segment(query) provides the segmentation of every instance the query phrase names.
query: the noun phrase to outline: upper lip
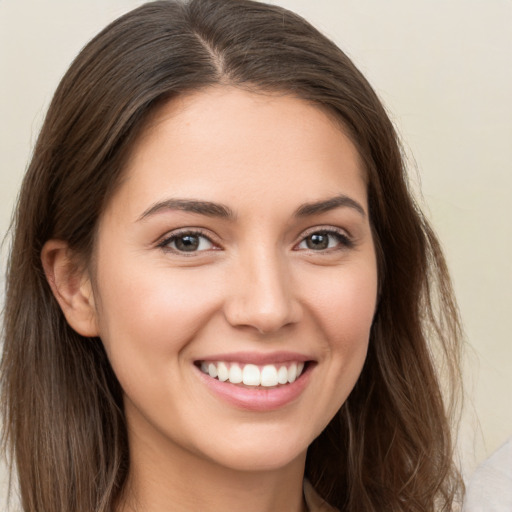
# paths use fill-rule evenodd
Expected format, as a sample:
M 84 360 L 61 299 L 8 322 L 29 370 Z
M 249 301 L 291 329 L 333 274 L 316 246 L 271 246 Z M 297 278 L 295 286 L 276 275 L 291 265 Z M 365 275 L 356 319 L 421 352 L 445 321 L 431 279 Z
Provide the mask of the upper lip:
M 214 362 L 218 361 L 231 362 L 235 362 L 245 364 L 251 364 L 260 365 L 281 363 L 290 362 L 304 362 L 313 360 L 312 357 L 300 353 L 285 351 L 281 351 L 277 352 L 266 353 L 252 352 L 234 352 L 210 355 L 206 357 L 198 359 L 197 361 Z

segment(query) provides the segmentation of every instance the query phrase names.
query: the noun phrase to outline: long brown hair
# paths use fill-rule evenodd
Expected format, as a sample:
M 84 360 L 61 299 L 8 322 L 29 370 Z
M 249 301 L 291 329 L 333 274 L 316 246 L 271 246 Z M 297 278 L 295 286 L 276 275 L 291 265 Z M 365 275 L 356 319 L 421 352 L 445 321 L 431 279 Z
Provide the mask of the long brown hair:
M 367 360 L 353 393 L 307 452 L 306 475 L 320 494 L 341 511 L 451 511 L 462 485 L 454 464 L 449 419 L 459 375 L 460 326 L 447 269 L 437 239 L 412 198 L 396 133 L 378 97 L 346 55 L 302 18 L 279 7 L 243 0 L 193 0 L 189 2 L 161 1 L 145 4 L 113 22 L 84 48 L 60 83 L 48 112 L 24 180 L 13 224 L 13 240 L 7 276 L 1 385 L 5 447 L 17 476 L 24 512 L 105 512 L 111 510 L 123 489 L 130 466 L 121 390 L 98 338 L 84 339 L 68 326 L 46 280 L 39 257 L 44 243 L 51 238 L 63 240 L 87 265 L 100 216 L 120 178 L 131 148 L 149 115 L 162 103 L 182 93 L 220 83 L 262 91 L 282 91 L 321 105 L 339 119 L 358 148 L 367 172 L 370 215 L 378 256 L 380 298 L 372 330 Z M 447 377 L 448 401 L 442 400 L 441 371 Z

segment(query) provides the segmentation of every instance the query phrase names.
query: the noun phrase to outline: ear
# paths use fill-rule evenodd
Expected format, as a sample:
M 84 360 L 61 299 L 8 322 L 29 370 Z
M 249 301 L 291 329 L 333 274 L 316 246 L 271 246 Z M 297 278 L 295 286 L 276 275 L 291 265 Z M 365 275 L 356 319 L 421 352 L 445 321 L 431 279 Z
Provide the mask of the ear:
M 69 325 L 77 332 L 83 336 L 88 337 L 98 336 L 97 316 L 91 282 L 87 272 L 79 268 L 67 243 L 59 240 L 50 240 L 45 243 L 41 252 L 42 265 L 49 285 L 64 314 Z

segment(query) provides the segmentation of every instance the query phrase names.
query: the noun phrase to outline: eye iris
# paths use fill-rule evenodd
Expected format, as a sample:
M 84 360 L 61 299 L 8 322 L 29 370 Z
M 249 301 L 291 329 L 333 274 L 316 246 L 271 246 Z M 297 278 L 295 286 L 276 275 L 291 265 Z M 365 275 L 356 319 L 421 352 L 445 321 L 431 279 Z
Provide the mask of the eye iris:
M 320 250 L 328 248 L 329 244 L 329 238 L 328 234 L 324 233 L 316 233 L 309 236 L 306 240 L 306 244 L 309 249 L 316 250 Z
M 183 235 L 175 239 L 175 244 L 176 248 L 181 251 L 189 252 L 196 251 L 199 246 L 200 241 L 198 236 L 189 234 L 187 235 Z

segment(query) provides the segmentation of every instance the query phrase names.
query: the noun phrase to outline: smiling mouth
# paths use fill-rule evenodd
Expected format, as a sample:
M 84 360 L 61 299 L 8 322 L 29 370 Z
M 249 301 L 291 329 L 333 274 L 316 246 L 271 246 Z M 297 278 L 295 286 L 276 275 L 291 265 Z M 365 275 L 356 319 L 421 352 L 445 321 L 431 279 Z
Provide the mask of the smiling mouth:
M 200 361 L 195 364 L 203 373 L 219 381 L 234 384 L 238 384 L 253 387 L 277 387 L 292 383 L 300 377 L 308 366 L 308 362 L 301 361 L 284 363 L 259 365 L 220 361 Z

